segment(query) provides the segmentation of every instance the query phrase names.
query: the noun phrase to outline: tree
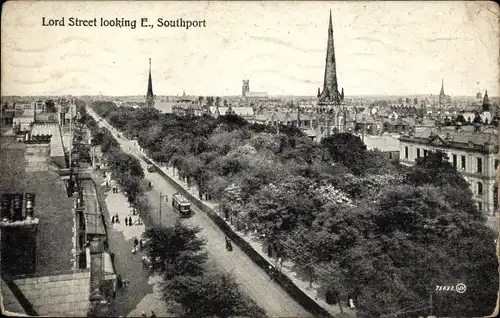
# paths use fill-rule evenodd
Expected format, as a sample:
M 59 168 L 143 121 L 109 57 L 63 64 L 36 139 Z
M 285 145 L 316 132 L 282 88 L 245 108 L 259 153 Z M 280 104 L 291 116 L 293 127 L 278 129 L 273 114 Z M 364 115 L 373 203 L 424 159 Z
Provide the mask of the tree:
M 440 187 L 443 186 L 448 186 L 457 187 L 461 189 L 468 189 L 469 187 L 467 183 L 462 176 L 450 162 L 447 154 L 440 151 L 432 152 L 434 151 L 429 151 L 426 156 L 417 158 L 415 166 L 411 169 L 409 169 L 406 175 L 406 181 L 416 186 L 420 186 L 426 184 L 432 184 Z
M 364 171 L 364 165 L 366 157 L 366 146 L 359 137 L 349 133 L 339 133 L 322 139 L 321 144 L 332 157 L 333 161 L 341 163 L 347 167 L 356 174 L 362 174 Z
M 50 99 L 45 102 L 45 112 L 49 113 L 53 113 L 57 112 L 56 107 L 55 109 L 55 104 L 53 100 Z
M 148 229 L 144 232 L 143 237 L 150 240 L 146 247 L 146 252 L 152 261 L 152 269 L 162 274 L 167 281 L 179 275 L 201 275 L 203 272 L 203 265 L 207 257 L 207 253 L 202 251 L 206 241 L 196 236 L 202 229 L 198 227 L 190 228 L 178 222 L 174 226 L 164 227 L 155 227 Z
M 229 274 L 212 271 L 210 271 L 202 275 L 194 276 L 177 276 L 168 281 L 164 285 L 164 296 L 167 301 L 173 301 L 182 305 L 183 310 L 182 317 L 218 317 L 223 318 L 236 316 L 259 317 L 265 317 L 264 311 L 255 305 L 255 303 L 243 295 L 240 291 L 234 277 Z

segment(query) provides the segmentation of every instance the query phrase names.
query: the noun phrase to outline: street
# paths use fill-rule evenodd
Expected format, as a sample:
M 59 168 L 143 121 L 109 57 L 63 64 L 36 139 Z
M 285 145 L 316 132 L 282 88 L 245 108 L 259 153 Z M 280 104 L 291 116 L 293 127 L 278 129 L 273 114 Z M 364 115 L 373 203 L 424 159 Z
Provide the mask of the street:
M 225 247 L 224 234 L 210 219 L 207 215 L 192 206 L 194 212 L 191 217 L 180 221 L 191 226 L 199 226 L 202 230 L 201 235 L 207 239 L 206 249 L 209 256 L 209 261 L 221 269 L 233 273 L 242 290 L 248 294 L 270 317 L 301 317 L 312 316 L 277 284 L 241 250 L 235 244 L 232 252 L 228 252 Z M 169 225 L 177 218 L 171 208 L 171 198 L 176 191 L 160 174 L 147 172 L 147 164 L 139 155 L 137 150 L 132 142 L 123 138 L 118 138 L 116 130 L 103 120 L 98 125 L 108 128 L 120 144 L 123 151 L 133 155 L 139 159 L 144 170 L 145 179 L 152 182 L 152 189 L 146 193 L 152 208 L 152 218 L 156 223 L 159 218 L 156 214 L 159 209 L 160 195 L 168 194 L 168 205 L 162 198 L 162 224 Z M 91 109 L 87 108 L 89 113 L 98 122 L 99 118 Z

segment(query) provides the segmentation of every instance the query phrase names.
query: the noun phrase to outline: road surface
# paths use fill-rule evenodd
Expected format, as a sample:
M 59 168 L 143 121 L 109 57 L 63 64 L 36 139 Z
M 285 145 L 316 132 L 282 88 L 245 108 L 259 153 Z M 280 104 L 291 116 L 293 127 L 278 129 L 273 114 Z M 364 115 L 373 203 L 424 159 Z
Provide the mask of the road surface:
M 301 306 L 276 283 L 238 247 L 233 244 L 233 252 L 228 252 L 225 247 L 224 234 L 211 219 L 196 207 L 192 206 L 195 215 L 180 221 L 191 226 L 199 226 L 202 230 L 201 235 L 207 239 L 206 250 L 209 256 L 209 261 L 213 263 L 219 268 L 233 273 L 242 290 L 248 294 L 270 317 L 310 317 L 314 316 Z M 103 119 L 98 125 L 108 128 L 118 141 L 123 151 L 135 156 L 140 161 L 145 173 L 145 178 L 153 183 L 153 189 L 147 193 L 153 213 L 159 211 L 160 193 L 168 196 L 168 205 L 162 197 L 162 224 L 171 224 L 171 220 L 175 215 L 171 208 L 171 197 L 177 190 L 159 174 L 147 172 L 147 164 L 142 158 L 132 142 L 126 139 L 117 137 L 118 132 Z M 87 106 L 88 113 L 97 121 L 101 118 Z

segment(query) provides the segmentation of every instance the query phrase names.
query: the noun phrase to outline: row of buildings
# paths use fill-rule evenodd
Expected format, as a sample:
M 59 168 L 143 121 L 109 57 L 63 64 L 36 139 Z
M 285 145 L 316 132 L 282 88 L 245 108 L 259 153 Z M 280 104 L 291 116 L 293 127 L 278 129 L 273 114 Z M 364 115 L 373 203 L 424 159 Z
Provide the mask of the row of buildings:
M 97 198 L 96 187 L 90 176 L 72 167 L 72 148 L 75 141 L 73 131 L 77 129 L 75 122 L 75 105 L 70 102 L 56 103 L 56 111 L 48 112 L 44 101 L 36 101 L 31 104 L 3 109 L 9 116 L 2 116 L 0 140 L 0 173 L 2 181 L 0 185 L 0 251 L 2 312 L 24 314 L 31 316 L 102 316 L 106 311 L 116 286 L 116 277 L 110 254 L 105 248 L 107 233 L 105 221 Z

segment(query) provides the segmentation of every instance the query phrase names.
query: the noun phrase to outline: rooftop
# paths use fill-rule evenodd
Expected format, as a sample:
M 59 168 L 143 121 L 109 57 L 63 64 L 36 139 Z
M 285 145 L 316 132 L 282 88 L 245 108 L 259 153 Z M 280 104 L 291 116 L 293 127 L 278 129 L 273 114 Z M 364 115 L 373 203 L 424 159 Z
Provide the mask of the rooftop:
M 390 152 L 399 151 L 399 135 L 393 135 L 385 134 L 381 136 L 369 135 L 364 135 L 364 142 L 369 150 L 373 149 L 377 149 L 383 152 Z
M 71 269 L 73 265 L 73 257 L 72 253 L 73 245 L 72 241 L 73 235 L 72 230 L 74 219 L 72 212 L 73 200 L 67 197 L 66 190 L 63 182 L 53 166 L 48 161 L 46 169 L 39 169 L 33 172 L 27 172 L 28 165 L 25 158 L 25 144 L 17 142 L 12 138 L 1 137 L 0 148 L 0 174 L 2 178 L 0 185 L 0 196 L 6 193 L 31 192 L 36 194 L 34 209 L 35 217 L 39 218 L 38 229 L 36 239 L 37 244 L 36 251 L 37 258 L 36 269 L 37 273 L 43 275 L 60 270 Z
M 479 131 L 475 131 L 475 128 L 472 124 L 467 126 L 459 126 L 457 130 L 457 126 L 432 127 L 416 126 L 413 135 L 402 135 L 401 140 L 409 141 L 414 140 L 417 142 L 421 142 L 425 140 L 430 142 L 439 139 L 439 143 L 445 146 L 447 145 L 451 147 L 467 147 L 471 145 L 476 149 L 481 150 L 485 149 L 489 145 L 494 145 L 496 149 L 492 149 L 493 153 L 498 153 L 498 131 L 495 127 L 487 126 L 480 126 Z
M 50 153 L 51 157 L 64 157 L 65 154 L 63 144 L 61 132 L 58 124 L 34 124 L 30 135 L 52 135 L 51 142 Z
M 85 203 L 84 208 L 84 213 L 86 217 L 86 224 L 88 234 L 105 235 L 106 231 L 104 223 L 102 214 L 98 203 L 96 191 L 94 184 L 92 180 L 82 180 L 81 183 L 83 194 L 83 199 Z
M 82 317 L 86 316 L 89 305 L 90 287 L 90 271 L 84 271 L 47 277 L 27 278 L 14 280 L 16 292 L 11 289 L 6 282 L 2 278 L 2 288 L 3 304 L 6 311 L 20 314 L 25 312 L 21 306 L 15 295 L 21 292 L 39 316 L 56 316 L 67 317 L 71 316 Z

